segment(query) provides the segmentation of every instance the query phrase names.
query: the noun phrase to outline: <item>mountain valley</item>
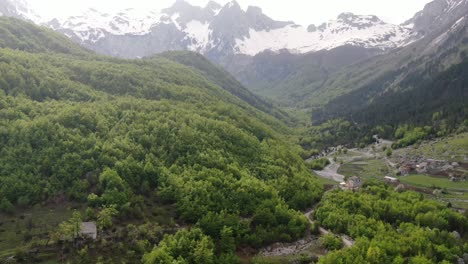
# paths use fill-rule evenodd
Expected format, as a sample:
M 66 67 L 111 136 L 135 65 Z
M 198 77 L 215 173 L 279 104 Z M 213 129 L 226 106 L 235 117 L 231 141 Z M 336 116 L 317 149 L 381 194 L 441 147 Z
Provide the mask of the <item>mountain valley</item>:
M 0 0 L 0 263 L 26 263 L 263 264 L 286 263 L 468 263 L 468 32 L 468 0 L 435 0 L 400 25 L 388 23 L 374 15 L 358 15 L 346 12 L 322 24 L 302 26 L 290 21 L 276 21 L 256 6 L 243 7 L 236 0 L 222 4 L 211 1 L 200 7 L 183 0 L 161 10 L 128 8 L 114 13 L 91 8 L 76 16 L 46 19 L 23 0 Z

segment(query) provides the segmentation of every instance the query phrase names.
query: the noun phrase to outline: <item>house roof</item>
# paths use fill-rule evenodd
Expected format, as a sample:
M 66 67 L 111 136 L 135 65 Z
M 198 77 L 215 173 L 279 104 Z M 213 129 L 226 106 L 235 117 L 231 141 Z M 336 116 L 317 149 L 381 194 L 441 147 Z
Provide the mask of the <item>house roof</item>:
M 96 223 L 92 222 L 83 222 L 80 227 L 81 229 L 81 233 L 86 234 L 93 234 L 97 233 L 97 228 Z

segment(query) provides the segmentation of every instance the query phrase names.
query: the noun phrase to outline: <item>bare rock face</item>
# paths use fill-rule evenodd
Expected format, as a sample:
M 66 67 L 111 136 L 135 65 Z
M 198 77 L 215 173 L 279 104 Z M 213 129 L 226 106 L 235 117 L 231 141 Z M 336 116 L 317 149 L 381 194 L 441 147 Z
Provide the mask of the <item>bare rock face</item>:
M 452 23 L 461 17 L 468 13 L 468 0 L 436 0 L 427 4 L 423 10 L 417 13 L 414 17 L 403 24 L 403 25 L 411 27 L 416 31 L 418 31 L 423 34 L 427 34 L 437 29 L 446 24 Z
M 313 24 L 312 24 L 308 26 L 308 32 L 316 32 L 317 31 L 317 27 Z

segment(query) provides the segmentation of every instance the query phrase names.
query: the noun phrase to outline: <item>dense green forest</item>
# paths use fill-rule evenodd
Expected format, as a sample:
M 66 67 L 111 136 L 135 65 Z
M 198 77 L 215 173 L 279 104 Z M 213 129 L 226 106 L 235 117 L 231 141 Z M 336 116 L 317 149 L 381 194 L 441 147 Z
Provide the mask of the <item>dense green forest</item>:
M 333 191 L 325 194 L 315 214 L 318 221 L 335 232 L 347 234 L 356 239 L 356 243 L 353 247 L 332 252 L 320 260 L 321 263 L 455 263 L 468 249 L 468 244 L 461 239 L 468 231 L 468 222 L 466 217 L 435 201 L 425 200 L 422 194 L 411 192 L 396 192 L 382 183 L 371 183 L 364 186 L 362 191 L 358 192 Z
M 122 60 L 90 55 L 84 51 L 53 54 L 33 37 L 42 34 L 56 38 L 54 33 L 20 23 L 14 38 L 3 40 L 9 46 L 0 50 L 0 199 L 4 213 L 14 213 L 15 208 L 25 208 L 38 204 L 76 202 L 88 205 L 87 218 L 105 223 L 99 226 L 104 230 L 109 227 L 107 219 L 111 216 L 124 222 L 129 220 L 144 221 L 148 210 L 147 200 L 156 201 L 162 206 L 170 206 L 176 210 L 176 221 L 188 227 L 196 224 L 203 234 L 193 235 L 211 245 L 223 239 L 232 240 L 232 245 L 214 249 L 212 257 L 218 263 L 229 263 L 220 259 L 229 257 L 235 263 L 234 250 L 241 246 L 259 247 L 277 241 L 291 241 L 302 237 L 308 228 L 308 221 L 298 210 L 312 206 L 322 196 L 323 188 L 308 170 L 299 155 L 299 148 L 289 146 L 284 136 L 291 130 L 280 120 L 256 108 L 258 100 L 242 87 L 225 87 L 203 76 L 196 70 L 161 57 L 155 57 L 148 60 Z M 2 23 L 12 27 L 18 20 L 1 18 Z M 65 225 L 61 232 L 66 233 L 72 230 Z M 120 257 L 134 259 L 134 255 L 126 256 L 124 251 Z M 65 46 L 74 46 L 63 40 Z M 160 243 L 169 243 L 169 237 Z M 205 66 L 208 70 L 215 67 Z

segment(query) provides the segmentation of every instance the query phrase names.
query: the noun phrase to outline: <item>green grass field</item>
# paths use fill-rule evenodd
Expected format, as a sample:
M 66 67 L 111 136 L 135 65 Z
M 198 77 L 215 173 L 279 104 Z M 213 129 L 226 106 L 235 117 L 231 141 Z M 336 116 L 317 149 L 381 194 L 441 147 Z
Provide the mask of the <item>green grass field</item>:
M 459 190 L 464 191 L 464 190 L 468 191 L 468 182 L 452 182 L 447 178 L 432 177 L 425 175 L 410 175 L 400 178 L 401 182 L 406 184 L 413 185 L 418 187 L 431 188 L 435 187 L 436 188 L 445 188 L 449 190 Z
M 319 182 L 324 185 L 334 185 L 338 184 L 338 182 L 325 178 L 317 176 L 318 177 L 316 177 Z
M 381 179 L 389 174 L 388 168 L 383 160 L 375 159 L 370 160 L 365 160 L 361 162 L 355 162 L 343 164 L 338 171 L 340 174 L 351 177 L 352 176 L 358 176 L 367 179 L 374 178 Z
M 451 201 L 452 206 L 455 208 L 459 208 L 463 209 L 468 210 L 468 204 L 467 202 L 463 202 Z
M 427 175 L 411 175 L 409 176 L 401 177 L 400 180 L 403 183 L 417 187 L 428 188 L 445 189 L 444 194 L 437 196 L 430 196 L 430 198 L 434 198 L 441 201 L 446 202 L 450 202 L 452 206 L 457 208 L 468 209 L 468 182 L 452 182 L 447 178 L 432 177 Z

